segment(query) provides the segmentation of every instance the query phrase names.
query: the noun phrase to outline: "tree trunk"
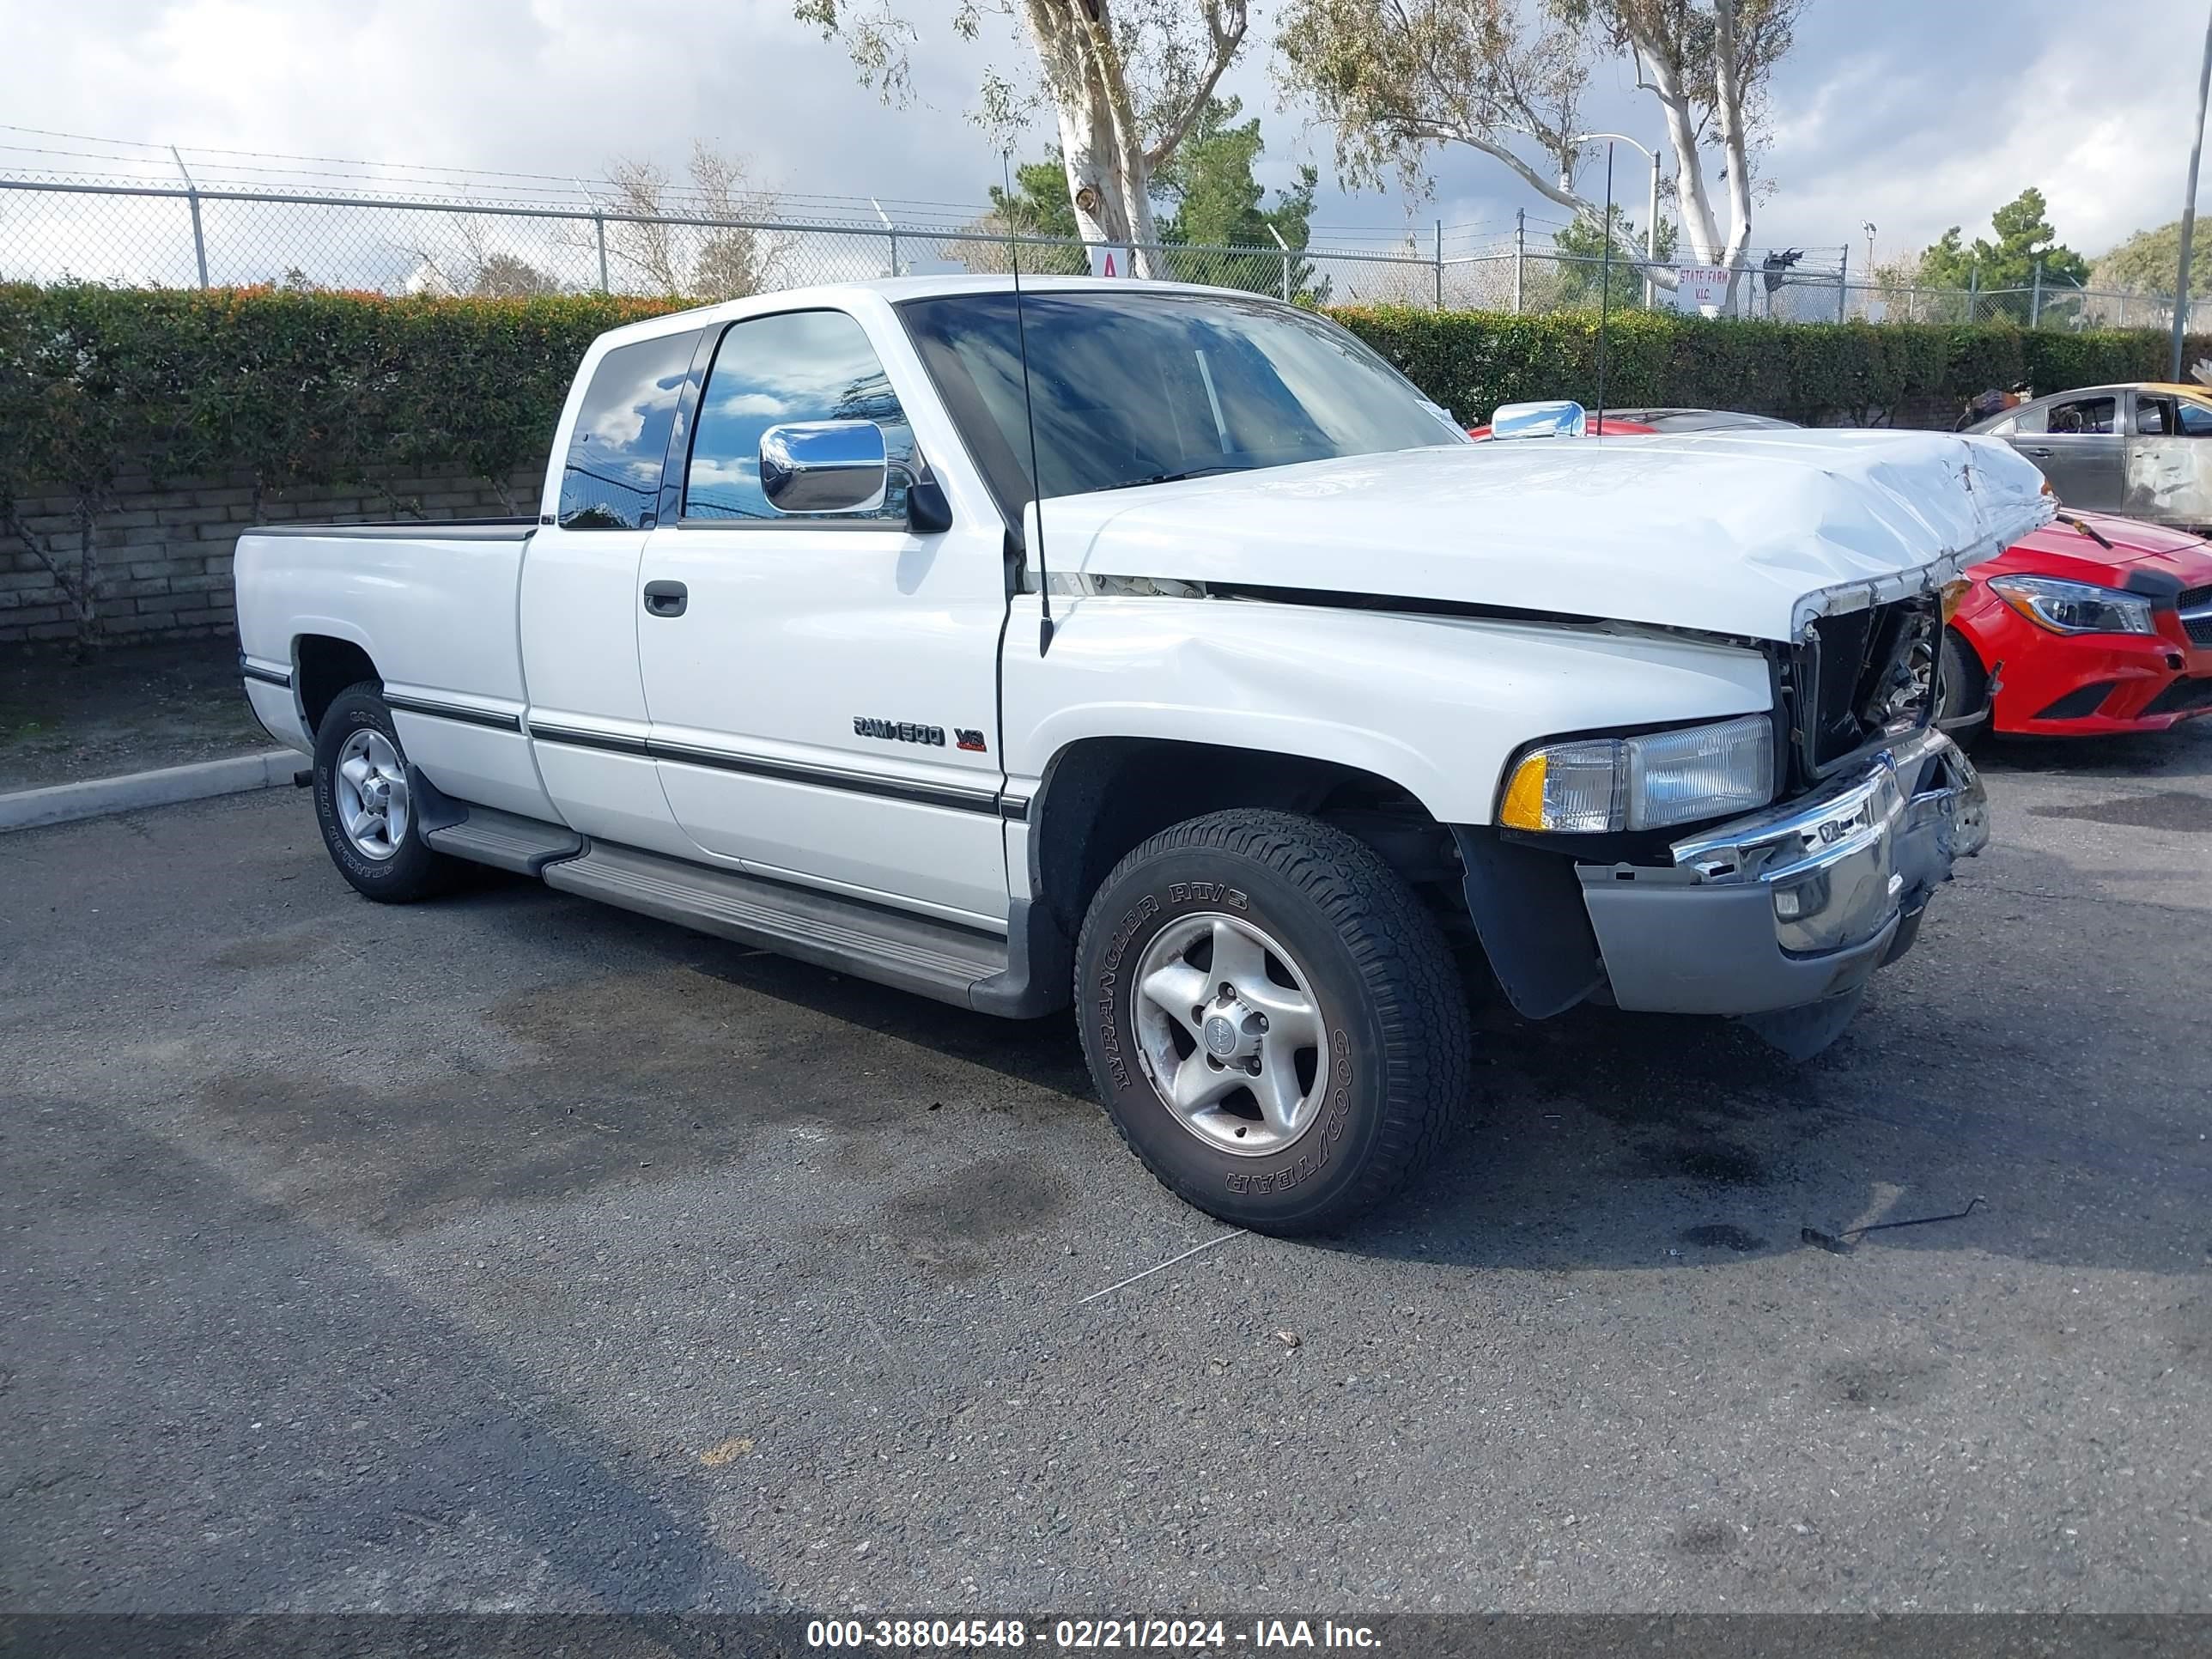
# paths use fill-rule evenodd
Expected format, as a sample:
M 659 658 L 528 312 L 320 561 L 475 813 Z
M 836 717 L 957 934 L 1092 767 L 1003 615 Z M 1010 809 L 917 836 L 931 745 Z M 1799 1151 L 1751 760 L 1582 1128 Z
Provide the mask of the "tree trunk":
M 94 504 L 88 497 L 78 496 L 76 519 L 79 543 L 74 558 L 64 552 L 60 543 L 33 531 L 20 514 L 15 501 L 0 494 L 0 536 L 13 536 L 43 566 L 52 578 L 59 598 L 70 612 L 77 631 L 72 649 L 78 660 L 87 659 L 100 643 L 96 606 L 99 586 Z
M 1678 219 L 1690 252 L 1699 264 L 1711 266 L 1723 263 L 1723 248 L 1703 175 L 1696 130 L 1677 63 L 1664 50 L 1666 43 L 1656 35 L 1638 31 L 1630 41 L 1664 115 L 1670 144 L 1677 161 L 1675 182 Z M 1737 278 L 1732 269 L 1727 304 L 1733 306 Z M 1732 200 L 1740 170 L 1732 167 L 1730 177 Z M 1723 307 L 1702 307 L 1706 315 L 1717 315 Z M 1741 234 L 1747 240 L 1747 216 Z
M 95 516 L 91 501 L 80 497 L 77 513 L 79 546 L 74 580 L 64 586 L 75 608 L 77 628 L 75 654 L 78 661 L 89 660 L 101 644 L 97 611 L 97 558 Z
M 1728 299 L 1733 309 L 1751 228 L 1751 200 L 1747 148 L 1743 125 L 1742 94 L 1737 63 L 1737 0 L 1714 0 L 1717 103 L 1728 180 L 1731 228 L 1724 253 L 1731 274 Z
M 1127 156 L 1116 143 L 1103 95 L 1087 101 L 1088 109 L 1060 109 L 1060 129 L 1065 173 L 1079 233 L 1085 242 L 1134 247 L 1134 275 L 1157 276 L 1156 230 L 1142 155 Z M 1136 177 L 1129 177 L 1132 158 Z
M 1028 0 L 1023 12 L 1057 109 L 1065 171 L 1079 229 L 1085 241 L 1133 247 L 1132 275 L 1159 276 L 1155 223 L 1149 197 L 1149 171 L 1134 110 L 1103 3 L 1094 22 L 1079 0 Z

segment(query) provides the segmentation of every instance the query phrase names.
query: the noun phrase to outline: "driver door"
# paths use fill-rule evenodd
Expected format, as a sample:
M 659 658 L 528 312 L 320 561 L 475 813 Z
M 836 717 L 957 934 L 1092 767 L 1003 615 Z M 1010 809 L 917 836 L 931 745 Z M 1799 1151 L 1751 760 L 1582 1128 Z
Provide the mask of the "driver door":
M 905 497 L 921 462 L 899 393 L 860 319 L 842 309 L 811 308 L 750 317 L 729 325 L 715 346 L 685 463 L 682 505 L 645 539 L 637 615 L 650 743 L 670 809 L 699 852 L 750 871 L 984 927 L 1003 927 L 1009 903 L 999 795 L 998 641 L 1008 605 L 1000 524 L 966 523 L 927 534 L 910 529 Z M 778 511 L 762 489 L 762 440 L 770 429 L 793 422 L 871 420 L 883 431 L 890 477 L 880 500 L 847 511 L 799 514 Z

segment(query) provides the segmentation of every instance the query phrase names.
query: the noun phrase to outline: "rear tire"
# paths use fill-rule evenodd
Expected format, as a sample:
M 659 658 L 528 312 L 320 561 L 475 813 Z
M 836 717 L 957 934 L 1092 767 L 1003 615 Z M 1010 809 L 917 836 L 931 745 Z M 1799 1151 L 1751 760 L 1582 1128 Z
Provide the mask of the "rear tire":
M 316 816 L 326 848 L 340 872 L 356 890 L 378 902 L 410 902 L 449 890 L 467 870 L 465 862 L 436 852 L 422 840 L 420 824 L 418 775 L 408 763 L 377 681 L 363 681 L 342 690 L 331 702 L 317 731 L 313 776 Z
M 1094 896 L 1078 944 L 1076 990 L 1082 1041 L 1098 1093 L 1122 1139 L 1167 1188 L 1195 1207 L 1237 1226 L 1283 1237 L 1335 1231 L 1389 1197 L 1438 1149 L 1468 1096 L 1472 1038 L 1462 982 L 1441 929 L 1409 887 L 1366 843 L 1317 820 L 1277 811 L 1231 811 L 1195 818 L 1152 836 L 1122 860 Z

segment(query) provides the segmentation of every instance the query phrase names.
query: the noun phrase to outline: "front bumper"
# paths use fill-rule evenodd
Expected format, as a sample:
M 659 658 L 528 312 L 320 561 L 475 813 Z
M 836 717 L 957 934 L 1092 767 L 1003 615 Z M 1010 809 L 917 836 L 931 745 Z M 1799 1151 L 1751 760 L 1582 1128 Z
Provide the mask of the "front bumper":
M 1615 1003 L 1627 1010 L 1718 1015 L 1756 1014 L 1818 1003 L 1857 991 L 1878 968 L 1910 947 L 1929 893 L 1950 874 L 1954 860 L 1978 853 L 1988 840 L 1986 796 L 1978 775 L 1948 737 L 1927 729 L 1900 740 L 1845 782 L 1674 843 L 1672 867 L 1578 866 L 1583 896 Z
M 2058 635 L 2036 628 L 1994 598 L 1961 609 L 1956 622 L 1983 664 L 2002 664 L 1992 707 L 1991 729 L 2001 734 L 2086 737 L 2160 731 L 2212 712 L 2212 638 L 2197 639 L 2172 611 L 2156 613 L 2160 629 L 2155 634 Z

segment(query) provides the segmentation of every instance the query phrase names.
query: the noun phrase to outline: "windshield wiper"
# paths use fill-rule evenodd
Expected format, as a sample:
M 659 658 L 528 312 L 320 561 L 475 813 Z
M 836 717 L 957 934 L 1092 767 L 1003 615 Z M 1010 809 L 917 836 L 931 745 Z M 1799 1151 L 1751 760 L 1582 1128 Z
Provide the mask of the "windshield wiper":
M 1109 489 L 1118 489 L 1182 481 L 1206 476 L 1253 470 L 1253 468 L 1224 465 L 1213 465 L 1165 472 L 1126 481 L 1105 487 Z
M 2056 515 L 2057 521 L 2063 523 L 2092 539 L 2106 550 L 2112 550 L 2113 543 L 2084 519 L 2070 514 L 2062 513 Z

